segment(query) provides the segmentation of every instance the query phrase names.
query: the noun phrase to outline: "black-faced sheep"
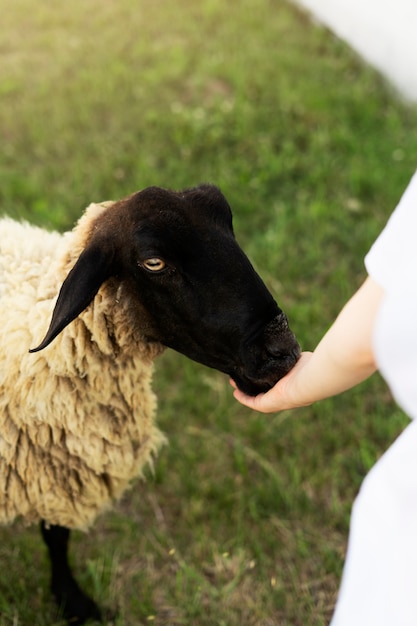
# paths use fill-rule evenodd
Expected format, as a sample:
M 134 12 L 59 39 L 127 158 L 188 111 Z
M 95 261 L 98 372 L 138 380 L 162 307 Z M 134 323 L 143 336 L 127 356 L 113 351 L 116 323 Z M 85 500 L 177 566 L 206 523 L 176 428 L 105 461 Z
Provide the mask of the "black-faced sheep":
M 100 616 L 96 604 L 78 587 L 66 559 L 70 528 L 89 528 L 97 515 L 118 499 L 155 455 L 165 439 L 154 422 L 156 402 L 151 386 L 153 361 L 166 345 L 197 361 L 231 375 L 241 389 L 252 394 L 271 388 L 298 360 L 299 348 L 286 319 L 234 238 L 230 206 L 215 186 L 204 185 L 178 193 L 151 187 L 119 201 L 90 205 L 73 231 L 60 235 L 4 218 L 0 224 L 0 523 L 10 523 L 19 516 L 29 523 L 40 522 L 52 565 L 52 591 L 70 623 L 83 623 L 87 618 Z M 42 343 L 34 348 L 52 320 Z

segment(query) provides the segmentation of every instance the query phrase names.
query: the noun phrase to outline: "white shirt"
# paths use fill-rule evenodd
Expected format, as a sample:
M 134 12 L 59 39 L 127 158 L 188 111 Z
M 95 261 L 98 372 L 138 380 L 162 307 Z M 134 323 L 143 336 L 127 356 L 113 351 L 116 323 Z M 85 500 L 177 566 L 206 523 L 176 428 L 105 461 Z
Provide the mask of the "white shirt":
M 365 264 L 369 275 L 384 289 L 385 295 L 378 317 L 374 338 L 375 357 L 380 371 L 387 382 L 397 402 L 411 418 L 417 418 L 417 173 L 416 173 L 385 228 L 372 247 L 365 259 Z
M 385 294 L 378 314 L 374 337 L 375 358 L 379 368 L 399 405 L 414 419 L 366 476 L 353 507 L 347 555 L 338 601 L 331 626 L 417 626 L 417 418 L 417 326 L 417 177 L 416 173 L 386 226 L 366 257 L 365 262 L 369 274 L 384 290 Z

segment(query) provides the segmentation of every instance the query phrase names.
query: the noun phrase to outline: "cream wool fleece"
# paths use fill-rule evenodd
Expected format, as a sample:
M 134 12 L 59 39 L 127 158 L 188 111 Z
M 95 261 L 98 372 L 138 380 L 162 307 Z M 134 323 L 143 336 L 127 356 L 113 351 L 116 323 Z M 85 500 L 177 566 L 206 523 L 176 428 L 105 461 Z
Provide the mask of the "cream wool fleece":
M 166 439 L 154 423 L 156 399 L 151 387 L 153 360 L 163 348 L 158 344 L 146 344 L 136 325 L 132 324 L 128 298 L 123 298 L 123 288 L 109 281 L 103 285 L 90 306 L 55 339 L 53 343 L 41 352 L 29 354 L 28 350 L 39 344 L 47 329 L 61 284 L 83 249 L 95 219 L 112 203 L 91 204 L 74 231 L 61 235 L 7 219 L 0 219 L 0 523 L 9 523 L 19 516 L 28 524 L 41 520 L 71 528 L 87 529 L 100 512 L 111 506 L 143 471 Z

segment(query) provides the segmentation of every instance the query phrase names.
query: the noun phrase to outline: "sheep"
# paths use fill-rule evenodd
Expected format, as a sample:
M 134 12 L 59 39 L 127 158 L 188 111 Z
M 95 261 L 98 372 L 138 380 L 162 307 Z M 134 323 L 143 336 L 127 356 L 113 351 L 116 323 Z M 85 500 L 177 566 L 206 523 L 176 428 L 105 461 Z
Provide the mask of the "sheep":
M 51 563 L 51 591 L 69 623 L 81 624 L 90 618 L 101 618 L 98 606 L 77 584 L 67 559 L 70 529 L 89 529 L 97 516 L 113 505 L 153 461 L 166 439 L 155 423 L 156 399 L 151 387 L 154 359 L 167 347 L 233 378 L 240 388 L 251 395 L 268 389 L 294 366 L 301 351 L 285 316 L 239 246 L 234 236 L 230 206 L 217 186 L 207 184 L 177 192 L 152 186 L 115 202 L 92 203 L 72 230 L 62 235 L 6 218 L 0 220 L 0 524 L 10 524 L 18 517 L 28 524 L 39 522 Z

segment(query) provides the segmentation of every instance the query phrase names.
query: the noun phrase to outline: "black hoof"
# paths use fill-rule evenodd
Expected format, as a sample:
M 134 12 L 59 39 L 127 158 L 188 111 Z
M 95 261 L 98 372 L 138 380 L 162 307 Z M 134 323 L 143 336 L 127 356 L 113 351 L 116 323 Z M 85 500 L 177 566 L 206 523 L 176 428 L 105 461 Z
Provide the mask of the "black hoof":
M 89 620 L 101 621 L 101 613 L 96 603 L 86 594 L 79 587 L 74 579 L 65 589 L 59 589 L 51 588 L 60 610 L 61 614 L 71 626 L 76 626 L 84 624 Z

